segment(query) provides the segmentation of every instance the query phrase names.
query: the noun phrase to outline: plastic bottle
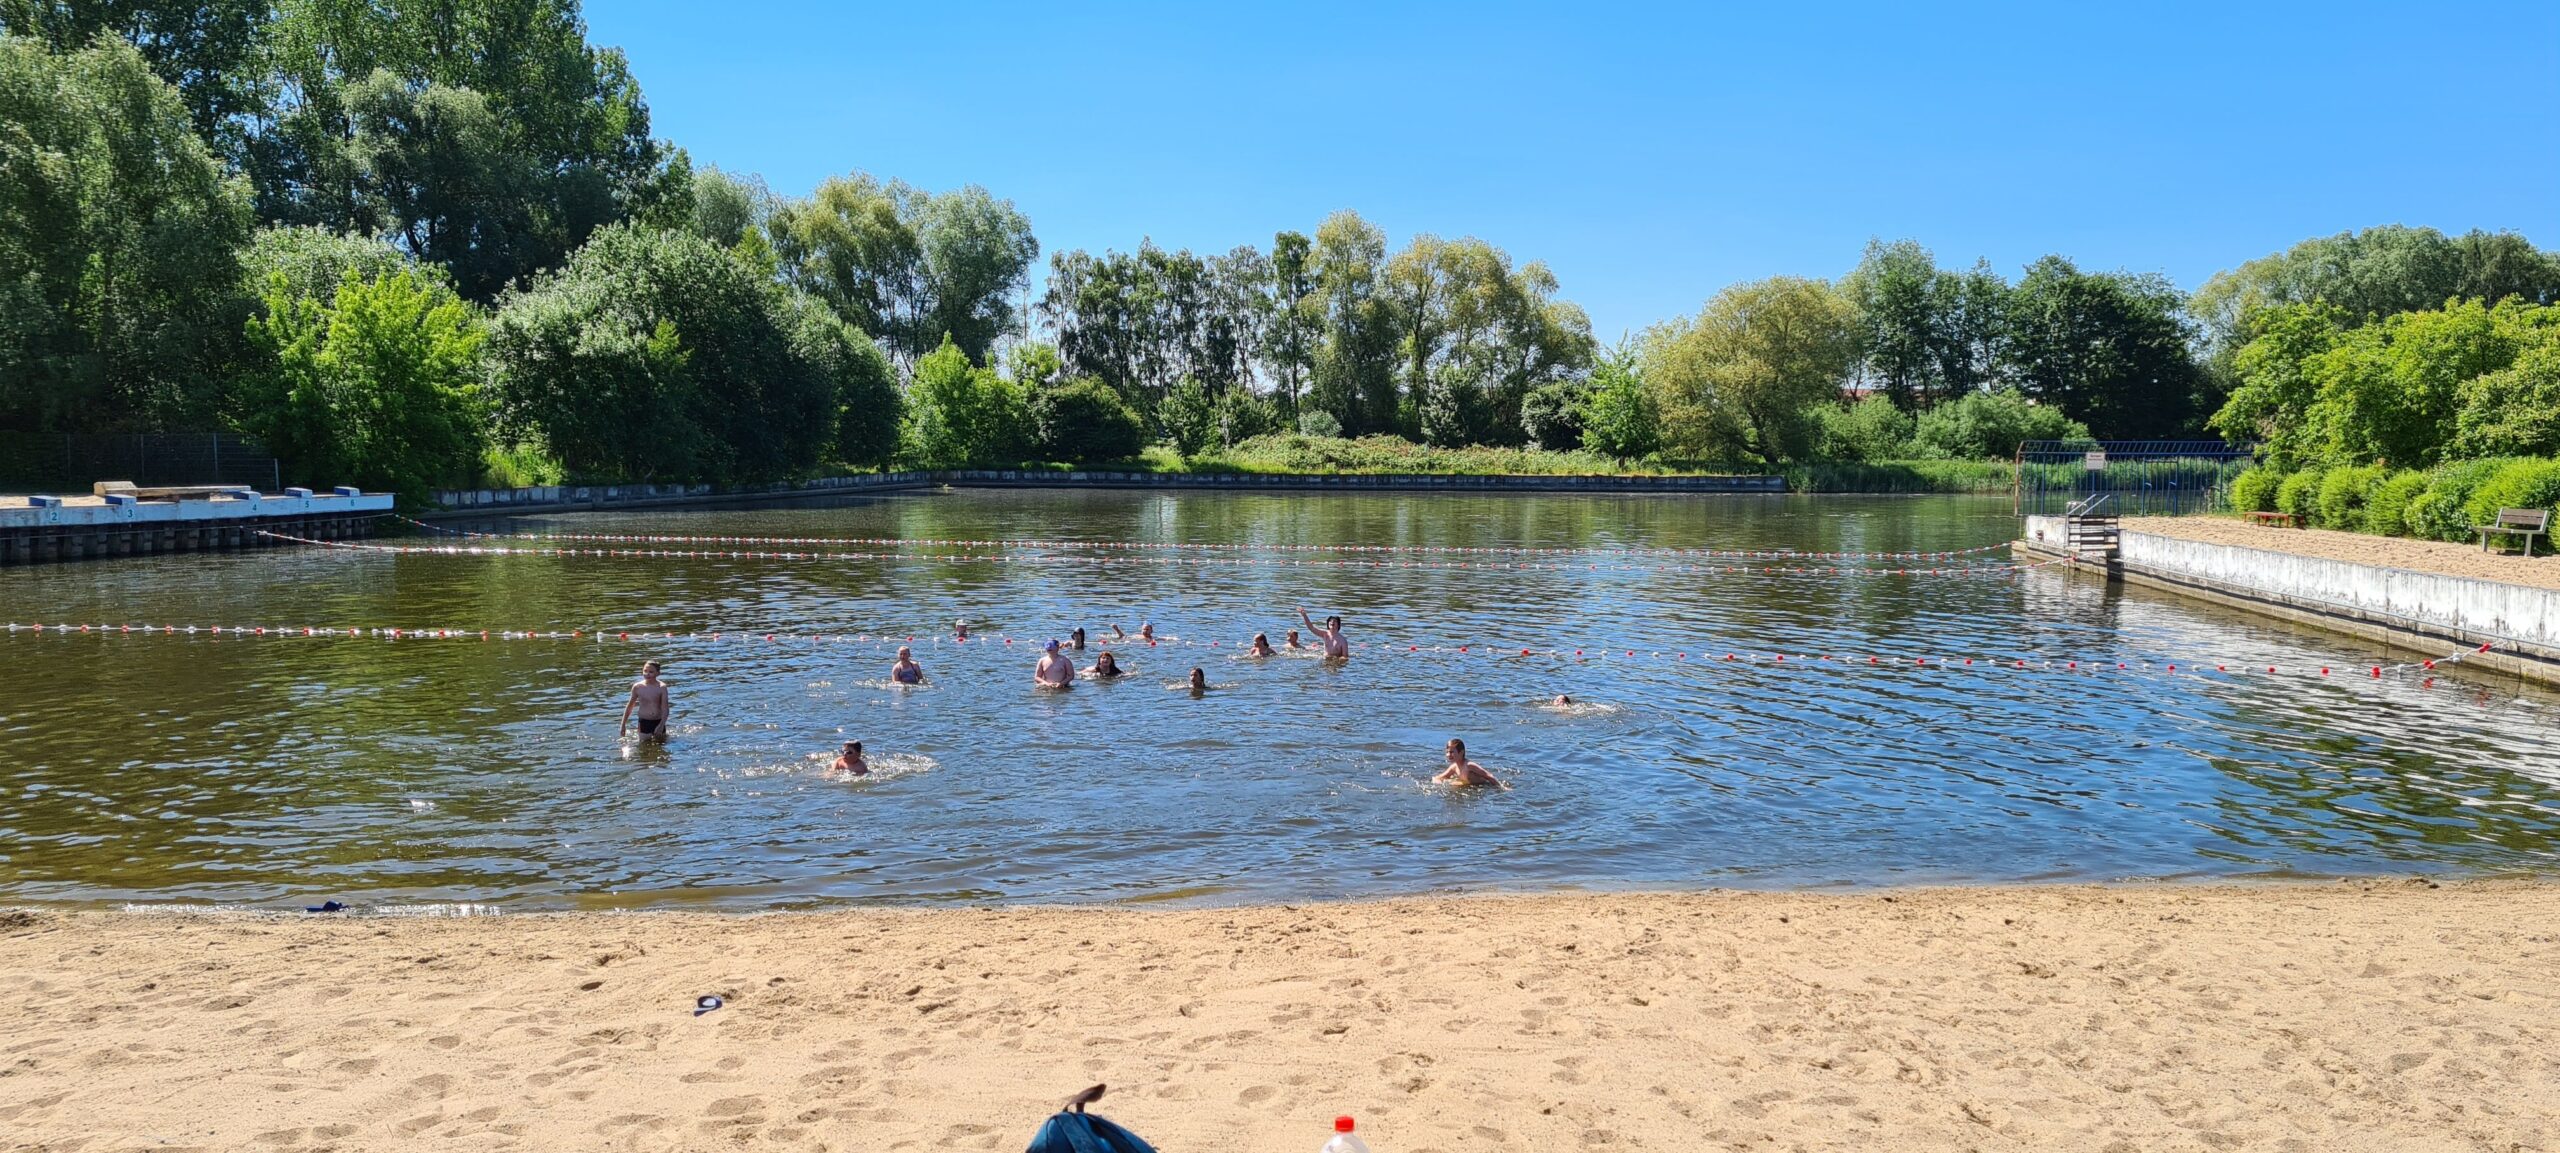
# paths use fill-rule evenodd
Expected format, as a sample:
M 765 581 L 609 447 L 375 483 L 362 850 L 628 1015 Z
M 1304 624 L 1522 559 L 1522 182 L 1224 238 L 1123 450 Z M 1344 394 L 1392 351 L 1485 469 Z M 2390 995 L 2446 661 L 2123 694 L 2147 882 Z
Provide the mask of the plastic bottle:
M 1319 1153 L 1372 1153 L 1364 1141 L 1353 1133 L 1355 1122 L 1351 1116 L 1338 1116 L 1334 1122 L 1335 1135 Z

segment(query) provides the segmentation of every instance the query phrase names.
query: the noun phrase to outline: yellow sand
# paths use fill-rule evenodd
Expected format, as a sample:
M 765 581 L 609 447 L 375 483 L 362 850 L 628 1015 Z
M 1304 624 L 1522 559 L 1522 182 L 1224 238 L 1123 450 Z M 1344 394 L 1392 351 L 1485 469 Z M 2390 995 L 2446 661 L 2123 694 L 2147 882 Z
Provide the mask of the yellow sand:
M 1075 909 L 722 915 L 589 913 L 460 919 L 287 920 L 49 913 L 0 915 L 0 1148 L 393 1150 L 1020 1149 L 1056 1099 L 1097 1080 L 1113 1087 L 1098 1109 L 1173 1153 L 1316 1153 L 1336 1112 L 1353 1112 L 1378 1153 L 1474 1150 L 2549 1150 L 2560 1135 L 2560 885 L 2388 882 L 2261 887 L 2006 888 L 1858 894 L 1577 895 L 1179 911 Z M 696 1019 L 689 1008 L 705 992 L 728 997 L 727 1008 Z

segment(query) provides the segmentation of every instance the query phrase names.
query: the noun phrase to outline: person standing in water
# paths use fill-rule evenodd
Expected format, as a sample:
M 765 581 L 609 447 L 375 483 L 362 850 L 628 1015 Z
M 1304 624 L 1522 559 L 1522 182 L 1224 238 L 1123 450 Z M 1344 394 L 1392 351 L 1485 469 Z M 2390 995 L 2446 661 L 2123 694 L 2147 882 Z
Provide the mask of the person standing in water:
M 1203 697 L 1209 688 L 1203 668 L 1195 667 L 1189 673 L 1187 688 L 1190 695 L 1196 699 Z
M 1257 633 L 1253 636 L 1248 656 L 1259 658 L 1265 658 L 1277 655 L 1270 643 L 1266 634 Z
M 640 679 L 631 686 L 617 738 L 628 734 L 633 721 L 637 720 L 642 739 L 664 741 L 667 736 L 667 722 L 671 712 L 671 704 L 667 685 L 659 679 L 662 665 L 654 660 L 644 663 Z
M 1072 631 L 1069 638 L 1069 647 L 1076 651 L 1084 651 L 1087 646 L 1087 634 L 1085 629 L 1081 625 Z
M 1298 611 L 1307 629 L 1316 634 L 1321 644 L 1324 657 L 1329 660 L 1346 660 L 1349 655 L 1349 646 L 1344 632 L 1341 618 L 1337 615 L 1329 616 L 1323 626 L 1317 626 L 1302 607 Z
M 1446 745 L 1446 767 L 1432 779 L 1433 783 L 1451 784 L 1461 787 L 1480 786 L 1503 787 L 1501 782 L 1482 766 L 1468 759 L 1463 741 L 1452 737 Z
M 1287 649 L 1293 651 L 1301 650 L 1305 647 L 1301 640 L 1298 630 L 1287 630 L 1284 643 Z
M 1035 668 L 1035 683 L 1046 688 L 1071 688 L 1076 673 L 1074 662 L 1062 653 L 1060 643 L 1053 639 L 1046 643 L 1044 652 Z
M 920 665 L 914 659 L 911 648 L 902 646 L 897 650 L 897 657 L 891 672 L 891 678 L 894 683 L 904 685 L 915 685 L 923 683 L 924 675 Z
M 964 642 L 970 639 L 969 625 L 965 618 L 954 622 L 954 636 L 956 641 Z
M 831 766 L 831 771 L 856 776 L 867 775 L 868 771 L 861 741 L 847 741 L 843 743 L 842 750 Z

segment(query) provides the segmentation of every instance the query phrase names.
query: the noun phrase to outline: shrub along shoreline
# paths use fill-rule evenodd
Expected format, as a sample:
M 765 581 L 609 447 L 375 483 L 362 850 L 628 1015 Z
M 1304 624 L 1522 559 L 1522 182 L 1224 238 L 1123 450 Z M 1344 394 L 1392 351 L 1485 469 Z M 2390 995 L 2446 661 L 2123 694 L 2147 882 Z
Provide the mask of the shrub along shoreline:
M 2532 457 L 2496 457 L 2448 462 L 2426 470 L 2389 468 L 2381 464 L 2328 468 L 2314 466 L 2288 472 L 2268 465 L 2242 472 L 2228 487 L 2228 507 L 2235 513 L 2284 512 L 2307 526 L 2379 535 L 2469 543 L 2476 541 L 2475 526 L 2492 522 L 2500 510 L 2510 508 L 2560 510 L 2560 459 Z

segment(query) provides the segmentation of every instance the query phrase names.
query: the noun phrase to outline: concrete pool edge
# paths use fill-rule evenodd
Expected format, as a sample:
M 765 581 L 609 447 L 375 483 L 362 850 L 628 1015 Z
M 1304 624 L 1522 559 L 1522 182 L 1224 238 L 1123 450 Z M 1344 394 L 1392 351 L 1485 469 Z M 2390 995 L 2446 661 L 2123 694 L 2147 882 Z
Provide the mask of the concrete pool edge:
M 2464 662 L 2560 688 L 2560 591 L 2127 531 L 2114 557 L 2071 565 L 2070 570 L 2160 589 L 2231 608 L 2433 655 L 2449 647 L 2497 642 L 2494 651 L 2467 657 Z M 2061 516 L 2025 516 L 2017 552 L 2040 559 L 2065 558 L 2067 536 Z

